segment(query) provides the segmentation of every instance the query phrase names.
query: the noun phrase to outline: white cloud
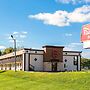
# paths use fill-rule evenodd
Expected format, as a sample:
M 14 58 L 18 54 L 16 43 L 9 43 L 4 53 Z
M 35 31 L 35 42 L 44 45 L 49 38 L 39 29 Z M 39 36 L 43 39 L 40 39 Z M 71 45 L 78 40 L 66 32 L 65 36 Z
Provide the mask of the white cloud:
M 26 35 L 20 35 L 20 38 L 26 38 Z
M 10 34 L 8 35 L 9 37 L 7 38 L 11 40 L 12 39 L 11 36 L 12 34 L 16 40 L 17 39 L 20 38 L 18 39 L 22 38 L 26 38 L 27 36 L 27 32 L 26 31 L 16 32 L 17 31 L 13 32 L 10 36 Z
M 56 0 L 56 2 L 68 4 L 73 0 Z
M 27 34 L 27 32 L 25 31 L 23 31 L 22 34 Z
M 0 46 L 0 50 L 5 49 L 7 47 L 3 46 Z
M 77 46 L 81 46 L 83 44 L 81 43 L 71 43 L 71 45 Z
M 90 0 L 55 0 L 56 2 L 66 4 L 71 4 L 69 3 L 74 4 L 79 4 L 84 3 L 82 4 L 89 3 L 90 3 Z
M 65 46 L 64 51 L 82 51 L 81 56 L 85 58 L 89 58 L 90 60 L 90 50 L 88 49 L 89 50 L 85 49 L 87 50 L 83 49 L 82 48 L 82 43 L 70 43 L 70 44 Z
M 83 51 L 81 55 L 82 55 L 83 58 L 89 58 L 90 60 L 90 50 L 89 52 L 87 51 Z
M 23 43 L 25 41 L 21 40 L 17 40 L 16 38 L 16 43 Z M 9 40 L 10 43 L 14 43 L 14 41 L 13 40 Z
M 73 48 L 66 46 L 66 48 L 65 46 L 63 50 L 66 51 L 73 51 Z
M 29 18 L 32 18 L 40 20 L 44 22 L 44 24 L 46 24 L 58 26 L 68 26 L 69 24 L 68 20 L 67 22 L 68 18 L 67 20 L 68 12 L 67 11 L 63 11 L 59 10 L 60 11 L 56 11 L 56 12 L 52 14 L 48 13 L 41 13 L 34 15 L 29 15 Z
M 10 35 L 8 38 L 9 40 L 12 39 Z
M 13 32 L 13 35 L 20 33 L 18 32 Z
M 90 3 L 90 0 L 85 0 L 86 3 Z
M 70 12 L 60 10 L 55 12 L 56 13 L 41 13 L 34 15 L 29 15 L 29 18 L 31 18 L 43 21 L 45 25 L 46 24 L 53 25 L 61 27 L 64 26 L 68 26 L 72 23 L 79 23 L 86 22 L 90 22 L 90 6 L 86 5 L 83 6 L 79 8 L 76 8 L 74 11 Z
M 81 51 L 82 43 L 70 43 L 69 45 L 65 45 L 65 46 L 64 50 L 67 51 Z
M 69 13 L 68 18 L 69 18 L 69 22 L 90 22 L 90 6 L 86 6 L 84 5 L 83 7 L 75 9 L 73 12 Z
M 10 34 L 7 35 L 9 40 L 9 42 L 13 44 L 14 41 L 12 40 L 11 35 L 14 35 L 12 36 L 16 39 L 16 43 L 18 43 L 15 45 L 22 46 L 25 41 L 25 37 L 26 38 L 28 33 L 26 31 L 22 31 L 20 32 L 14 32 Z
M 70 37 L 73 35 L 70 33 L 66 33 L 65 36 Z

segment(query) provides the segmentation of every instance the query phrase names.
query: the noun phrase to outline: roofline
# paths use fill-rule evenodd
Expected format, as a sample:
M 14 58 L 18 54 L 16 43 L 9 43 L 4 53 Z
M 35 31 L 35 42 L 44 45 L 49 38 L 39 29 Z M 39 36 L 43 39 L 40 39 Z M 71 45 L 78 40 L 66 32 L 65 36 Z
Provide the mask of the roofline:
M 62 51 L 65 52 L 76 53 L 82 53 L 82 51 Z
M 21 50 L 16 51 L 16 56 L 20 55 L 22 55 L 24 52 L 24 50 L 37 51 L 43 51 L 44 53 L 44 50 L 34 49 L 28 48 L 24 48 Z M 5 54 L 0 56 L 0 60 L 3 59 L 11 57 L 14 57 L 14 55 L 15 57 L 14 52 L 10 52 L 12 53 Z
M 38 49 L 26 48 L 24 48 L 24 50 L 28 50 L 35 51 L 43 51 L 45 50 Z
M 42 46 L 42 48 L 48 47 L 57 48 L 64 48 L 64 46 L 56 46 L 48 45 L 44 45 L 46 46 Z
M 14 55 L 15 57 L 14 52 L 10 52 L 12 53 L 5 54 L 0 56 L 0 60 L 3 59 L 11 57 L 14 57 Z M 21 50 L 17 51 L 16 52 L 16 56 L 20 55 L 22 55 L 24 53 L 24 49 Z

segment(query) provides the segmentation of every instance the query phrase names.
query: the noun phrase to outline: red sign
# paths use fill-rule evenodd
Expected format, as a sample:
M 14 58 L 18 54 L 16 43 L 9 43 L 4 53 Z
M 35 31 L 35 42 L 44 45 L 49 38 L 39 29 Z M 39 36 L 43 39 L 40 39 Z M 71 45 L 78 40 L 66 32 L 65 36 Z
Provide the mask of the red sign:
M 53 49 L 52 56 L 54 59 L 58 58 L 58 49 L 54 48 Z
M 90 24 L 86 24 L 88 25 L 84 25 L 82 28 L 81 37 L 81 42 L 83 42 L 89 40 L 90 40 Z

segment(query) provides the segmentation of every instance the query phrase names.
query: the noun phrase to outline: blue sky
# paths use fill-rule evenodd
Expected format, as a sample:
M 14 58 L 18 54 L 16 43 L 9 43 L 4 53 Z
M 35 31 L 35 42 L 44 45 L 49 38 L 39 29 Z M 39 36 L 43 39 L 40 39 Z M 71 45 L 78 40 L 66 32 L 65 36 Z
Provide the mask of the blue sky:
M 11 33 L 16 38 L 17 42 L 17 47 L 23 47 L 36 48 L 40 48 L 44 45 L 58 45 L 65 46 L 65 49 L 63 50 L 74 50 L 83 51 L 83 57 L 87 57 L 90 58 L 90 52 L 89 48 L 88 50 L 83 49 L 82 43 L 80 41 L 80 36 L 82 25 L 90 23 L 90 0 L 0 0 L 0 49 L 3 49 L 7 47 L 13 47 L 13 43 L 10 37 Z

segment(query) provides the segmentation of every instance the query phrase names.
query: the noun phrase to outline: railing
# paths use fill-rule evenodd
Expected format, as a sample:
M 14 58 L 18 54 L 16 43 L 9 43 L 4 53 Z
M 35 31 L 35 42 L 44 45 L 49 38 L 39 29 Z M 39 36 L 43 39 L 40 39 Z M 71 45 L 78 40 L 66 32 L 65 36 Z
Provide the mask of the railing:
M 35 70 L 35 67 L 33 65 L 29 64 L 30 66 L 30 70 L 33 71 Z

